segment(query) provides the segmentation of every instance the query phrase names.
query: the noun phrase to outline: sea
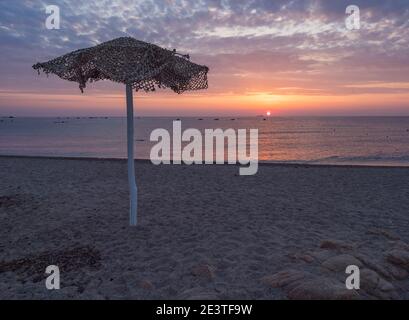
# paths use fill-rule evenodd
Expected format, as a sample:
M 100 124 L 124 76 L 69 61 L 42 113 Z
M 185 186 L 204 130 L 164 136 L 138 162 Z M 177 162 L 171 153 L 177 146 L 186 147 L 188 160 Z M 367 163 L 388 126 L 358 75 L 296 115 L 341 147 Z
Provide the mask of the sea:
M 172 134 L 173 121 L 181 120 L 182 129 L 195 128 L 202 132 L 206 129 L 258 129 L 258 160 L 262 162 L 311 164 L 394 166 L 409 166 L 409 117 L 257 117 L 185 117 L 181 118 L 169 117 L 135 117 L 135 159 L 149 159 L 151 148 L 158 142 L 150 140 L 151 132 L 158 128 L 166 129 Z M 0 117 L 0 155 L 108 158 L 126 158 L 126 118 L 118 117 L 70 117 L 40 118 Z

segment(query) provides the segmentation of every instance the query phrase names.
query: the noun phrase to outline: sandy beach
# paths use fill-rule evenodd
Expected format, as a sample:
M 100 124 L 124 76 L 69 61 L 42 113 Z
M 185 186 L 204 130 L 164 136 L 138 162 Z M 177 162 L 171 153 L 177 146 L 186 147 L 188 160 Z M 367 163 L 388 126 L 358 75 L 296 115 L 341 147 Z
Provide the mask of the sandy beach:
M 238 167 L 227 165 L 193 166 L 162 165 L 155 166 L 146 161 L 136 161 L 136 172 L 139 191 L 139 226 L 132 228 L 128 226 L 128 192 L 126 160 L 63 159 L 11 157 L 0 157 L 0 299 L 409 299 L 409 168 L 349 167 L 289 165 L 261 165 L 255 176 L 238 176 Z M 61 272 L 61 290 L 47 290 L 45 286 L 45 268 L 50 264 L 59 265 Z M 352 264 L 359 265 L 361 272 L 361 290 L 345 289 L 345 266 Z

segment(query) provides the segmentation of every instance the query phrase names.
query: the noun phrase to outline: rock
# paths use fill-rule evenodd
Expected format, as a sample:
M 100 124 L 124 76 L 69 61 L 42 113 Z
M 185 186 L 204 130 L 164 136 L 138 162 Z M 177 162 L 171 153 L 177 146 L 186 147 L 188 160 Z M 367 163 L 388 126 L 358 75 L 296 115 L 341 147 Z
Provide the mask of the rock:
M 380 277 L 375 271 L 365 268 L 361 270 L 360 285 L 361 289 L 369 295 L 381 299 L 397 299 L 398 295 L 396 291 L 394 286 L 389 282 Z
M 154 287 L 152 283 L 148 280 L 141 280 L 139 283 L 139 287 L 146 290 L 150 290 L 154 289 Z
M 409 268 L 409 251 L 407 251 L 399 249 L 394 249 L 387 252 L 386 256 L 386 260 L 391 263 L 404 268 Z
M 394 286 L 389 282 L 381 278 L 376 289 L 368 292 L 369 293 L 377 297 L 378 298 L 385 300 L 387 299 L 392 300 L 399 299 L 399 296 Z
M 0 196 L 0 207 L 10 208 L 11 207 L 19 203 L 16 198 L 17 197 L 11 196 Z
M 343 255 L 338 255 L 330 258 L 326 260 L 322 263 L 322 266 L 332 271 L 339 272 L 345 272 L 347 266 L 351 265 L 355 265 L 359 267 L 362 267 L 362 262 L 357 259 L 353 256 L 348 254 L 341 254 Z
M 386 264 L 382 261 L 375 260 L 365 255 L 360 254 L 356 254 L 356 256 L 359 260 L 363 262 L 364 265 L 371 269 L 375 271 L 382 276 L 388 279 L 392 279 L 393 275 L 390 271 L 390 266 L 384 265 Z
M 315 259 L 309 255 L 308 254 L 304 254 L 298 257 L 298 258 L 303 261 L 307 263 L 311 263 L 314 262 Z
M 323 240 L 320 245 L 320 248 L 324 249 L 335 250 L 341 250 L 346 249 L 344 250 L 349 250 L 353 249 L 353 246 L 344 242 L 336 240 Z
M 380 280 L 380 276 L 374 271 L 366 268 L 363 268 L 360 272 L 360 288 L 365 291 L 372 290 L 376 289 Z
M 213 279 L 214 277 L 214 268 L 206 264 L 201 264 L 203 265 L 198 265 L 192 268 L 191 272 L 194 276 L 209 280 Z
M 294 300 L 345 300 L 358 299 L 360 296 L 356 290 L 347 290 L 344 284 L 335 280 L 324 277 L 315 277 L 305 281 L 301 281 L 298 286 L 287 292 L 287 298 Z
M 293 256 L 295 257 L 294 258 L 298 260 L 301 260 L 307 263 L 311 263 L 315 261 L 315 260 L 311 255 L 307 254 L 297 254 Z
M 307 263 L 310 263 L 314 262 L 315 259 L 312 256 L 308 255 L 303 255 L 299 257 L 299 259 Z
M 287 270 L 279 272 L 271 276 L 267 276 L 262 278 L 261 281 L 266 284 L 274 288 L 280 287 L 284 287 L 302 279 L 306 277 L 307 274 L 305 272 L 289 269 L 291 270 Z
M 322 262 L 333 256 L 334 254 L 332 251 L 328 250 L 316 250 L 318 251 L 309 252 L 309 255 L 320 262 Z
M 388 239 L 393 240 L 399 240 L 400 238 L 400 237 L 387 230 L 374 228 L 367 231 L 368 235 L 369 234 L 381 235 Z
M 369 268 L 375 271 L 385 278 L 390 280 L 392 279 L 403 280 L 409 278 L 409 269 L 408 271 L 404 269 L 404 266 L 400 266 L 395 263 L 391 264 L 387 264 L 385 260 L 374 260 L 366 256 L 360 254 L 355 256 L 360 260 Z M 392 256 L 388 258 L 393 260 Z M 391 263 L 390 261 L 387 262 Z
M 346 289 L 345 284 L 334 279 L 314 275 L 308 272 L 305 272 L 291 269 L 276 273 L 276 274 L 262 278 L 263 282 L 274 288 L 282 288 L 289 299 L 302 300 L 309 299 L 354 299 L 359 298 L 359 294 L 354 290 L 350 290 Z
M 409 275 L 408 271 L 397 266 L 393 265 L 389 265 L 388 269 L 390 274 L 391 274 L 394 279 L 401 280 L 407 279 L 409 276 Z
M 377 287 L 380 290 L 386 292 L 390 291 L 394 291 L 395 289 L 393 285 L 389 282 L 381 278 L 380 279 L 380 280 Z

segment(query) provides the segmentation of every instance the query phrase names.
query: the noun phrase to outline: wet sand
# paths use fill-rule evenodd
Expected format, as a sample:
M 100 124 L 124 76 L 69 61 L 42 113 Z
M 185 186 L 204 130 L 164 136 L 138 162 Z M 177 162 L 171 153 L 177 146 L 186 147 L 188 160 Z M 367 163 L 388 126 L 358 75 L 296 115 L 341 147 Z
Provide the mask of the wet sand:
M 60 159 L 25 157 L 0 157 L 0 299 L 345 299 L 404 299 L 409 297 L 409 168 L 345 167 L 293 165 L 261 165 L 255 176 L 238 176 L 238 166 L 224 165 L 169 165 L 155 166 L 146 161 L 136 161 L 136 168 L 139 202 L 139 226 L 128 227 L 128 193 L 126 160 Z M 361 271 L 361 290 L 345 290 L 345 267 L 350 264 L 358 264 Z M 61 289 L 50 291 L 45 288 L 45 268 L 50 264 L 59 265 L 61 272 Z

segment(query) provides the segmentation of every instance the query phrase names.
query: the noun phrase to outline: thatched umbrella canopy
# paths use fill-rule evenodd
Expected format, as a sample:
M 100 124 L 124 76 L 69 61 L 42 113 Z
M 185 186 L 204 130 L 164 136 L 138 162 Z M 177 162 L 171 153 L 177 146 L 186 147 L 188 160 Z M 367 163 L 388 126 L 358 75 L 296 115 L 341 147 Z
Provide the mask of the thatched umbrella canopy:
M 127 108 L 128 167 L 128 177 L 130 189 L 130 225 L 136 225 L 137 193 L 134 170 L 133 133 L 133 103 L 132 90 L 155 91 L 155 88 L 169 88 L 178 93 L 190 90 L 206 89 L 208 85 L 207 79 L 208 67 L 191 63 L 188 55 L 181 55 L 174 50 L 169 50 L 129 37 L 121 37 L 89 48 L 81 49 L 43 63 L 38 63 L 32 66 L 35 70 L 42 71 L 47 74 L 52 73 L 63 79 L 80 83 L 79 87 L 82 93 L 87 83 L 106 79 L 126 84 Z

